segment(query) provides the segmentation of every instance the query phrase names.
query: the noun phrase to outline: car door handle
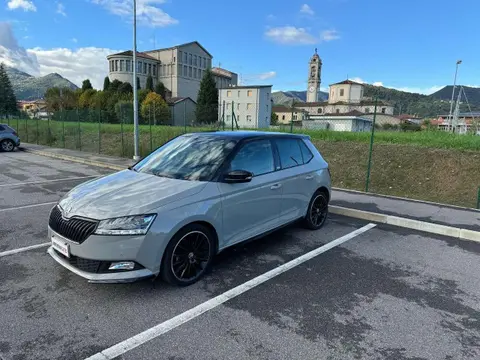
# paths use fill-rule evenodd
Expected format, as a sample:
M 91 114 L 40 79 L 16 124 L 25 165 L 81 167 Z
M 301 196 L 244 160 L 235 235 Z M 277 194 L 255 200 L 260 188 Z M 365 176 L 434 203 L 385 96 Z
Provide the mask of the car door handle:
M 270 187 L 271 190 L 275 190 L 281 188 L 281 184 L 275 184 Z
M 307 175 L 305 179 L 307 180 L 310 180 L 314 178 L 314 176 L 313 175 L 309 175 L 308 176 Z

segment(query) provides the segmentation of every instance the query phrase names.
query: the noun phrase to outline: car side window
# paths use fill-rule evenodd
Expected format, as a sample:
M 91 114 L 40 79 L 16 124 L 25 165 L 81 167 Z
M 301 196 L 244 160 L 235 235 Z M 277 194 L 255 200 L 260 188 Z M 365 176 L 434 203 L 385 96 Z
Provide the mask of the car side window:
M 230 165 L 230 170 L 242 170 L 251 172 L 255 177 L 263 174 L 269 173 L 274 171 L 274 164 L 273 151 L 271 143 L 269 140 L 256 140 L 245 144 L 238 152 L 235 156 Z
M 4 131 L 6 129 L 4 127 L 0 125 L 0 131 Z
M 279 154 L 282 169 L 286 169 L 297 166 L 303 165 L 303 160 L 301 150 L 297 139 L 291 139 L 285 138 L 287 139 L 277 139 L 276 142 Z
M 299 141 L 304 164 L 306 164 L 312 160 L 313 156 L 312 152 L 310 150 L 307 146 L 304 141 L 300 140 Z

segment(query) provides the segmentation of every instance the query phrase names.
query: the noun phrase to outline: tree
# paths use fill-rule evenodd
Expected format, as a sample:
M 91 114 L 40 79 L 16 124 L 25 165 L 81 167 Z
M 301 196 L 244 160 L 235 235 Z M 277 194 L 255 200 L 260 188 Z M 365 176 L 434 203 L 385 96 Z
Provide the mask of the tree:
M 116 79 L 115 80 L 111 82 L 109 87 L 109 91 L 113 92 L 117 92 L 120 87 L 123 83 L 123 82 Z
M 12 86 L 5 69 L 3 64 L 0 64 L 0 115 L 8 115 L 17 113 L 16 98 Z
M 146 89 L 142 89 L 138 91 L 138 104 L 142 104 L 145 99 L 150 92 L 150 91 Z
M 120 87 L 119 85 L 118 92 L 125 94 L 129 94 L 133 93 L 133 89 L 132 85 L 128 82 L 124 82 Z
M 97 92 L 96 90 L 92 89 L 86 89 L 80 96 L 78 102 L 78 106 L 81 108 L 85 109 L 90 108 L 91 101 L 94 96 Z
M 218 90 L 212 73 L 210 69 L 207 69 L 203 78 L 200 84 L 200 88 L 197 99 L 196 116 L 197 122 L 210 124 L 218 122 Z
M 47 89 L 44 96 L 46 104 L 47 110 L 50 112 L 54 112 L 60 110 L 61 106 L 60 90 L 61 89 L 57 87 L 54 87 Z
M 104 79 L 103 91 L 108 91 L 111 83 L 110 84 L 110 80 L 108 76 Z
M 160 80 L 155 87 L 155 92 L 159 95 L 164 99 L 166 99 L 166 89 L 164 85 Z
M 150 75 L 147 77 L 146 86 L 145 88 L 151 91 L 154 91 L 153 83 L 153 79 L 151 75 Z
M 93 89 L 92 85 L 89 79 L 87 79 L 83 81 L 82 86 L 82 91 L 90 90 Z
M 150 92 L 145 99 L 141 104 L 141 114 L 144 120 L 150 119 L 155 120 L 155 124 L 159 123 L 162 124 L 167 124 L 170 119 L 170 110 L 168 105 L 164 99 L 160 95 L 153 92 Z
M 272 110 L 271 114 L 271 118 L 270 125 L 274 126 L 278 125 L 278 115 Z

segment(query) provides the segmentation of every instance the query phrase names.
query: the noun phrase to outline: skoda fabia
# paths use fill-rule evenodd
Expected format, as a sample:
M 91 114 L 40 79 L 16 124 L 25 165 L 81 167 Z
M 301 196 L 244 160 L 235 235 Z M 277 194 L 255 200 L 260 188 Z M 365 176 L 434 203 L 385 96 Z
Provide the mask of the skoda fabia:
M 159 275 L 168 282 L 177 285 L 189 285 L 199 280 L 208 268 L 217 253 L 235 244 L 256 238 L 299 220 L 312 230 L 320 229 L 326 221 L 331 189 L 330 173 L 327 164 L 307 136 L 264 132 L 237 132 L 196 133 L 180 136 L 170 141 L 130 168 L 80 185 L 73 189 L 52 209 L 49 220 L 48 235 L 52 245 L 47 252 L 62 266 L 92 282 L 102 283 L 126 282 Z

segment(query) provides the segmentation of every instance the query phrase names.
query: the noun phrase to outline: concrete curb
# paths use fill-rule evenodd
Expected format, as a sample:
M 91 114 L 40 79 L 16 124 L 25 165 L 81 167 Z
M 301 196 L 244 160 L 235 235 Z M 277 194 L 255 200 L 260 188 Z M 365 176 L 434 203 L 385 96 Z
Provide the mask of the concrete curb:
M 105 168 L 113 170 L 121 171 L 126 169 L 126 167 L 102 162 L 75 157 L 62 154 L 58 154 L 39 150 L 34 150 L 26 148 L 22 148 L 22 151 L 42 156 L 44 156 L 64 160 L 80 163 L 93 166 Z
M 447 236 L 464 240 L 474 241 L 480 243 L 480 232 L 471 230 L 437 224 L 411 219 L 377 213 L 331 205 L 330 204 L 329 209 L 330 213 L 364 220 L 406 228 L 430 233 L 440 235 Z

